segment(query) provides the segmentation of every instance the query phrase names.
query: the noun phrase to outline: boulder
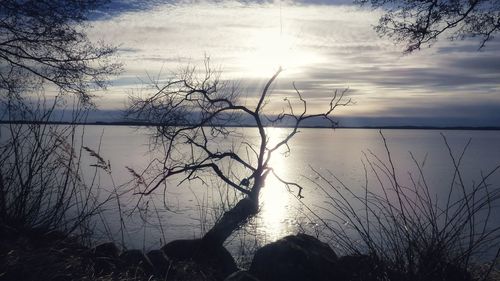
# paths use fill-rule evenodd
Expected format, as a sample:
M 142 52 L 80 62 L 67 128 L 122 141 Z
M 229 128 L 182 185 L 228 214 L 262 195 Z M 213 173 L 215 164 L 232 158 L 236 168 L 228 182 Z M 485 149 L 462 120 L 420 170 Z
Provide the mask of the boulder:
M 153 273 L 153 266 L 149 260 L 143 253 L 141 250 L 135 249 L 131 249 L 133 250 L 127 250 L 120 254 L 119 258 L 122 263 L 123 266 L 127 269 L 133 269 L 140 268 L 142 269 L 144 273 Z
M 95 257 L 104 258 L 111 258 L 115 259 L 119 257 L 120 251 L 116 245 L 114 243 L 110 242 L 106 242 L 98 245 L 93 249 L 93 253 Z
M 98 245 L 92 249 L 92 253 L 94 258 L 94 269 L 97 274 L 107 274 L 115 271 L 117 266 L 116 262 L 120 253 L 120 251 L 114 243 L 110 242 L 106 242 Z
M 235 272 L 228 276 L 224 281 L 259 281 L 259 280 L 248 272 L 248 271 L 241 270 L 236 272 Z
M 179 240 L 175 240 L 166 244 L 161 249 L 169 259 L 179 261 L 185 261 L 193 259 L 201 250 L 201 245 L 202 239 L 181 239 Z
M 167 275 L 161 280 L 170 281 L 222 281 L 221 277 L 217 277 L 215 272 L 210 268 L 205 267 L 207 266 L 201 266 L 200 263 L 192 261 L 172 261 L 172 265 Z
M 159 276 L 165 276 L 167 273 L 170 266 L 170 262 L 167 257 L 162 250 L 152 250 L 147 253 L 147 257 L 151 263 L 154 269 L 155 274 Z
M 167 244 L 161 248 L 169 259 L 175 261 L 192 261 L 198 264 L 215 275 L 217 279 L 222 280 L 232 273 L 238 270 L 237 266 L 231 254 L 223 246 L 214 244 L 206 243 L 201 239 L 194 239 L 192 240 L 176 240 Z
M 338 258 L 334 251 L 325 243 L 312 236 L 304 234 L 298 234 L 285 237 L 275 242 L 268 244 L 256 251 L 250 267 L 249 272 L 260 280 L 265 281 L 301 281 L 306 280 L 315 281 L 332 280 L 335 273 L 335 265 Z

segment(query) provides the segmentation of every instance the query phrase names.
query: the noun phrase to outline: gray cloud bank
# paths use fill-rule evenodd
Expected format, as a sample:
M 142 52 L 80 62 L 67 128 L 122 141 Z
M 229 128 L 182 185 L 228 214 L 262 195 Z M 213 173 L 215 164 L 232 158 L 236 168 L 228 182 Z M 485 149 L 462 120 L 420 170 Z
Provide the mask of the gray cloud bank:
M 285 69 L 274 87 L 272 96 L 277 100 L 294 94 L 291 83 L 295 81 L 300 90 L 309 101 L 311 110 L 321 110 L 334 89 L 350 88 L 349 94 L 357 104 L 341 110 L 337 114 L 348 123 L 368 124 L 470 126 L 500 126 L 500 40 L 492 41 L 479 53 L 475 41 L 441 41 L 432 47 L 407 56 L 401 55 L 401 47 L 377 36 L 372 28 L 382 12 L 354 7 L 338 1 L 304 1 L 300 3 L 212 1 L 183 2 L 163 1 L 145 2 L 119 1 L 114 3 L 117 11 L 95 21 L 90 36 L 120 46 L 120 55 L 125 65 L 125 73 L 114 81 L 114 85 L 99 102 L 103 110 L 119 109 L 124 106 L 127 94 L 142 87 L 142 83 L 152 77 L 165 80 L 185 65 L 201 65 L 205 54 L 210 56 L 214 66 L 223 70 L 222 77 L 229 80 L 239 81 L 243 97 L 250 100 L 260 93 L 261 87 L 280 63 Z M 281 111 L 280 103 L 276 102 L 269 110 Z

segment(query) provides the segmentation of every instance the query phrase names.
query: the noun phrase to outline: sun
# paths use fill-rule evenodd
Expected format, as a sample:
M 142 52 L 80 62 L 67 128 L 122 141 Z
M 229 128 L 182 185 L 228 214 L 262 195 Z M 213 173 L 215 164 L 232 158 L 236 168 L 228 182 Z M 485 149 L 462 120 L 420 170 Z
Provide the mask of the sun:
M 265 76 L 270 72 L 274 71 L 280 67 L 290 73 L 301 72 L 301 68 L 318 60 L 317 55 L 311 50 L 306 48 L 299 37 L 293 35 L 280 33 L 280 31 L 275 29 L 265 29 L 256 31 L 248 40 L 247 52 L 242 55 L 242 67 L 247 75 L 258 77 Z

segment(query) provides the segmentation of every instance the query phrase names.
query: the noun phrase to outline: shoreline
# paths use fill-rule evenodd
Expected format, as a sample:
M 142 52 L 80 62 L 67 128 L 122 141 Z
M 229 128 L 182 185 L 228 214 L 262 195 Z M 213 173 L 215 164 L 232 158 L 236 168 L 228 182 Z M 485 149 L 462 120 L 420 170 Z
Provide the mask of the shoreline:
M 322 126 L 299 126 L 300 129 L 351 129 L 388 130 L 458 130 L 481 131 L 500 131 L 500 127 L 492 126 L 487 126 L 483 127 L 477 126 L 418 126 L 402 125 L 400 126 L 340 126 L 336 127 Z M 15 120 L 11 121 L 0 120 L 0 124 L 30 124 L 53 125 L 69 125 L 92 126 L 119 126 L 142 127 L 149 127 L 161 125 L 156 123 L 136 122 L 68 122 L 62 121 L 60 122 L 56 121 L 52 122 L 38 121 Z M 234 125 L 219 125 L 222 127 L 247 128 L 256 128 L 256 126 L 248 124 L 236 124 Z M 282 126 L 265 126 L 263 127 L 286 128 L 292 128 L 295 126 L 288 126 L 284 125 Z

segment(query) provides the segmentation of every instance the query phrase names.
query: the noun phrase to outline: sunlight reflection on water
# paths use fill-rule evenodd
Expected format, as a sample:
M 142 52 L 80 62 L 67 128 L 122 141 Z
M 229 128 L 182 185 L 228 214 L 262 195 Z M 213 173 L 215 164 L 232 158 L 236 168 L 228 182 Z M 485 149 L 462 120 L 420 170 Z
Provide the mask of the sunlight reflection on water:
M 274 241 L 292 233 L 296 233 L 299 227 L 301 217 L 298 209 L 299 205 L 294 197 L 298 190 L 288 189 L 286 185 L 271 173 L 266 178 L 265 185 L 261 191 L 260 198 L 260 211 L 252 222 L 250 226 L 245 227 L 247 230 L 254 229 L 254 234 L 258 236 L 260 243 L 266 243 Z M 293 163 L 290 159 L 285 146 L 281 147 L 283 148 L 274 152 L 271 158 L 269 165 L 280 178 L 289 182 L 293 182 L 298 178 L 297 171 L 297 165 Z M 269 137 L 269 141 L 271 147 L 290 133 L 290 129 L 282 128 L 267 128 L 266 133 Z
M 354 189 L 359 189 L 364 183 L 361 161 L 363 151 L 371 150 L 378 155 L 384 155 L 378 131 L 365 129 L 347 130 L 302 129 L 302 133 L 297 135 L 291 142 L 291 156 L 285 157 L 282 150 L 274 153 L 270 164 L 279 176 L 287 181 L 298 182 L 304 185 L 304 202 L 311 207 L 324 206 L 325 199 L 310 182 L 300 180 L 302 175 L 311 175 L 309 164 L 321 172 L 331 171 Z M 177 186 L 175 182 L 168 186 L 165 199 L 171 211 L 163 209 L 163 196 L 159 196 L 156 203 L 159 211 L 158 216 L 153 210 L 149 212 L 153 219 L 146 224 L 139 219 L 126 218 L 129 222 L 127 240 L 129 248 L 157 248 L 163 243 L 176 239 L 195 238 L 202 234 L 200 218 L 200 214 L 204 214 L 209 220 L 215 218 L 211 209 L 200 210 L 197 206 L 215 204 L 221 201 L 218 185 L 204 186 L 192 181 L 191 186 Z M 233 252 L 240 247 L 242 235 L 258 244 L 264 244 L 296 232 L 308 223 L 296 198 L 297 190 L 290 191 L 272 175 L 269 175 L 261 192 L 261 212 L 230 241 L 228 247 Z M 405 176 L 414 165 L 407 151 L 412 151 L 420 161 L 427 159 L 424 171 L 428 177 L 428 183 L 437 189 L 432 191 L 438 196 L 442 195 L 441 186 L 448 187 L 448 180 L 453 173 L 448 154 L 437 131 L 425 130 L 386 130 L 386 135 L 399 171 Z M 131 178 L 124 166 L 139 170 L 148 163 L 147 139 L 142 128 L 136 132 L 131 127 L 104 127 L 106 131 L 102 141 L 103 157 L 110 160 L 114 168 L 113 175 L 119 185 Z M 457 151 L 470 136 L 474 138 L 463 163 L 465 180 L 469 182 L 481 175 L 480 171 L 485 171 L 497 164 L 500 158 L 500 152 L 497 145 L 500 140 L 500 133 L 493 131 L 447 131 L 447 135 L 452 146 Z M 95 126 L 86 128 L 86 145 L 96 148 L 103 126 Z M 287 133 L 288 129 L 267 128 L 271 141 Z M 110 208 L 108 221 L 112 224 L 119 221 L 112 217 L 117 215 Z M 100 182 L 105 188 L 108 184 L 104 176 Z M 500 178 L 496 176 L 491 183 L 498 185 Z M 331 215 L 319 209 L 320 215 Z M 128 207 L 134 207 L 131 202 Z M 161 222 L 163 229 L 158 226 Z
M 261 192 L 260 200 L 261 206 L 261 211 L 259 215 L 260 220 L 259 221 L 262 231 L 261 231 L 269 240 L 274 241 L 281 237 L 288 232 L 284 223 L 289 214 L 287 214 L 287 208 L 290 203 L 290 195 L 283 183 L 278 180 L 274 175 L 269 174 L 264 187 Z M 288 168 L 285 156 L 277 152 L 273 154 L 269 165 L 277 175 L 281 175 L 285 174 Z M 268 128 L 267 132 L 270 138 L 271 143 L 281 139 L 287 133 L 285 129 L 277 128 Z

